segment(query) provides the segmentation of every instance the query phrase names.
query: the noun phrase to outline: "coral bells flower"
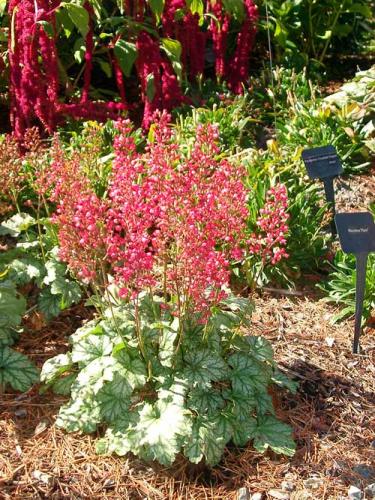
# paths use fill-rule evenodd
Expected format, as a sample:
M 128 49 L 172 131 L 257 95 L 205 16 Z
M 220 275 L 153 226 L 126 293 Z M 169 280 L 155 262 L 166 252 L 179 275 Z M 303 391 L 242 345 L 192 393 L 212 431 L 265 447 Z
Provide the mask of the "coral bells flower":
M 286 235 L 288 231 L 287 221 L 289 217 L 287 210 L 288 200 L 286 187 L 282 183 L 270 189 L 267 193 L 265 206 L 260 211 L 260 215 L 256 222 L 259 232 L 251 235 L 249 242 L 250 253 L 261 255 L 264 262 L 268 260 L 274 265 L 284 258 L 289 258 L 285 250 L 286 240 Z
M 223 297 L 222 287 L 229 282 L 229 261 L 233 251 L 240 253 L 239 242 L 243 241 L 247 215 L 246 202 L 247 194 L 242 182 L 243 169 L 224 160 L 219 161 L 215 158 L 219 150 L 217 144 L 218 133 L 215 126 L 198 126 L 195 145 L 189 156 L 184 156 L 174 141 L 174 136 L 168 124 L 168 114 L 157 115 L 153 128 L 153 141 L 148 143 L 145 154 L 139 155 L 128 135 L 127 125 L 123 122 L 119 124 L 121 132 L 115 143 L 116 157 L 110 191 L 111 205 L 108 221 L 108 257 L 112 262 L 116 277 L 123 285 L 124 290 L 130 293 L 145 286 L 159 284 L 170 295 L 179 297 L 180 315 L 188 310 L 207 312 L 211 305 Z
M 52 218 L 57 227 L 60 251 L 58 256 L 68 264 L 71 270 L 86 282 L 94 281 L 100 275 L 100 281 L 104 282 L 103 269 L 103 260 L 106 254 L 105 239 L 107 203 L 97 197 L 90 186 L 90 182 L 84 171 L 83 161 L 85 153 L 81 156 L 77 154 L 71 157 L 63 150 L 56 139 L 52 151 L 52 160 L 49 166 L 39 173 L 37 184 L 37 188 L 40 195 L 47 196 L 56 204 L 56 210 Z

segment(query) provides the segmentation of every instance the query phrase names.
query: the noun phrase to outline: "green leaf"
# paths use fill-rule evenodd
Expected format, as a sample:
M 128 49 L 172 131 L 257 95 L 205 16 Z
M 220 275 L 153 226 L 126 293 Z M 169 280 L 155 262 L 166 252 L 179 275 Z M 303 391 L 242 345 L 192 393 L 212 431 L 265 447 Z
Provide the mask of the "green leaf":
M 296 394 L 297 391 L 299 386 L 298 382 L 291 380 L 285 373 L 281 372 L 278 368 L 274 368 L 272 378 L 271 377 L 272 382 L 281 387 L 283 387 L 289 390 L 292 394 Z
M 66 273 L 67 268 L 65 264 L 54 259 L 50 259 L 52 260 L 47 261 L 45 265 L 47 275 L 46 276 L 42 282 L 46 285 L 50 285 L 59 278 L 64 278 Z
M 38 307 L 48 321 L 59 315 L 61 311 L 60 305 L 61 301 L 60 296 L 51 294 L 50 288 L 44 288 L 40 293 L 38 297 Z
M 52 385 L 52 389 L 55 394 L 67 396 L 71 393 L 71 388 L 77 377 L 77 373 L 70 373 L 72 374 L 65 375 L 55 381 Z
M 72 351 L 72 361 L 75 363 L 82 363 L 83 365 L 87 365 L 92 361 L 103 356 L 109 356 L 112 352 L 113 346 L 112 342 L 108 336 L 102 334 L 102 330 L 98 327 L 94 332 L 90 331 L 90 333 L 82 337 L 81 339 L 74 343 Z M 98 332 L 98 334 L 94 333 Z
M 44 272 L 44 267 L 42 263 L 36 258 L 30 256 L 26 257 L 23 257 L 19 259 L 15 259 L 10 263 L 9 268 L 9 279 L 17 285 L 24 285 L 35 279 L 39 280 L 43 276 Z
M 53 26 L 49 22 L 41 20 L 42 21 L 37 21 L 37 24 L 41 25 L 43 28 L 48 37 L 53 38 L 54 36 L 54 31 Z
M 43 365 L 40 377 L 41 382 L 48 383 L 52 382 L 56 378 L 60 375 L 72 368 L 72 358 L 70 353 L 65 354 L 60 354 L 52 358 L 47 360 Z
M 168 38 L 161 38 L 161 48 L 165 51 L 171 62 L 178 79 L 181 83 L 182 77 L 182 71 L 181 58 L 182 48 L 181 43 L 177 40 L 172 39 Z
M 33 363 L 24 355 L 7 347 L 2 347 L 0 350 L 0 393 L 8 384 L 15 390 L 23 392 L 28 390 L 31 386 L 39 381 L 39 372 Z
M 196 12 L 199 16 L 199 25 L 202 25 L 204 20 L 204 4 L 202 0 L 187 0 L 186 4 L 188 8 L 191 12 L 192 14 L 196 14 Z
M 124 456 L 131 451 L 136 454 L 140 452 L 139 437 L 137 432 L 134 428 L 140 418 L 136 412 L 126 412 L 122 417 L 122 424 L 121 428 L 108 428 L 105 434 L 105 437 L 97 441 L 96 446 L 96 452 L 99 454 L 106 454 L 115 453 L 120 456 Z
M 245 17 L 245 12 L 243 0 L 223 0 L 223 5 L 225 10 L 235 18 L 238 21 L 242 23 Z
M 121 69 L 125 76 L 130 76 L 134 62 L 136 61 L 138 54 L 136 46 L 134 43 L 122 39 L 118 39 L 114 47 L 114 54 L 119 64 Z
M 250 416 L 247 416 L 238 422 L 233 423 L 234 432 L 233 430 L 233 441 L 235 445 L 240 446 L 245 446 L 249 440 L 253 438 L 255 434 L 257 426 L 257 422 L 256 419 Z
M 274 412 L 273 403 L 271 395 L 268 393 L 266 389 L 262 391 L 256 391 L 254 397 L 254 398 L 256 405 L 257 415 L 263 415 L 267 413 L 269 413 L 273 414 Z
M 226 444 L 231 438 L 233 430 L 228 419 L 222 416 L 215 419 L 211 417 L 204 418 L 198 417 L 194 422 L 192 431 L 186 441 L 185 448 L 185 454 L 190 461 L 194 463 L 199 463 L 204 456 L 208 464 L 213 466 L 219 462 L 224 451 Z
M 258 418 L 257 427 L 255 433 L 254 446 L 259 452 L 263 453 L 270 447 L 275 453 L 282 454 L 289 456 L 294 456 L 296 446 L 292 436 L 292 430 L 288 425 L 280 421 L 271 415 L 269 415 Z
M 0 283 L 0 346 L 12 345 L 17 335 L 17 331 L 15 330 L 20 324 L 23 316 L 26 310 L 26 301 L 23 296 L 18 294 L 13 284 L 9 282 Z
M 192 384 L 204 385 L 210 384 L 211 381 L 216 381 L 223 380 L 228 374 L 228 367 L 222 358 L 215 353 L 203 348 L 200 350 L 195 350 L 184 355 L 185 367 L 183 373 L 183 378 L 185 378 Z
M 6 221 L 0 224 L 0 236 L 8 235 L 14 237 L 18 237 L 20 233 L 27 230 L 32 226 L 36 224 L 36 220 L 27 213 L 20 213 L 16 214 Z
M 106 383 L 98 393 L 97 398 L 99 402 L 102 416 L 107 422 L 116 422 L 121 416 L 127 412 L 130 404 L 130 396 L 133 390 L 132 386 L 129 384 L 128 380 L 117 373 L 114 377 L 113 381 Z
M 113 355 L 117 362 L 119 366 L 118 370 L 121 375 L 126 378 L 128 382 L 133 388 L 137 388 L 141 387 L 146 383 L 147 375 L 147 370 L 145 364 L 140 357 L 139 352 L 135 349 L 131 351 L 123 349 Z
M 56 421 L 56 425 L 65 429 L 69 432 L 81 431 L 87 433 L 94 432 L 101 420 L 99 403 L 95 399 L 88 397 L 83 398 L 79 397 L 76 397 L 67 404 L 61 407 Z
M 82 296 L 81 289 L 77 282 L 65 278 L 59 277 L 54 280 L 51 286 L 51 295 L 60 295 L 60 307 L 62 310 L 67 308 L 71 306 L 71 305 L 80 301 Z
M 145 451 L 150 458 L 157 460 L 164 465 L 171 465 L 180 449 L 180 439 L 190 435 L 191 431 L 191 421 L 189 413 L 182 407 L 173 403 L 164 403 L 159 401 L 155 404 L 145 403 L 143 409 L 139 412 L 140 418 L 136 429 L 140 437 L 140 445 L 145 447 Z
M 158 24 L 160 21 L 160 19 L 164 9 L 164 0 L 149 0 L 148 2 L 151 10 L 155 16 Z
M 263 392 L 265 391 L 270 380 L 270 372 L 265 366 L 258 361 L 254 360 L 244 353 L 237 352 L 230 357 L 228 362 L 232 368 L 231 377 L 233 392 L 242 394 L 246 396 L 255 396 L 257 391 Z
M 72 386 L 72 397 L 74 398 L 78 396 L 80 397 L 87 394 L 97 394 L 99 390 L 103 387 L 106 382 L 113 380 L 115 374 L 118 372 L 119 366 L 112 356 L 103 356 L 93 360 L 79 371 L 76 380 Z
M 85 38 L 89 30 L 89 15 L 87 11 L 83 6 L 70 2 L 63 2 L 59 5 L 67 11 L 70 18 L 73 23 L 77 28 L 83 37 Z
M 0 17 L 4 15 L 5 10 L 7 2 L 7 0 L 0 0 Z
M 146 78 L 146 94 L 149 101 L 152 102 L 154 98 L 156 92 L 155 83 L 154 73 L 149 73 Z
M 260 361 L 267 361 L 271 362 L 273 358 L 273 350 L 271 344 L 268 340 L 261 336 L 249 336 L 245 338 L 250 347 L 250 352 L 254 357 Z
M 211 385 L 207 387 L 199 387 L 191 391 L 189 395 L 188 402 L 188 407 L 193 410 L 200 414 L 213 414 L 217 412 L 217 410 L 223 408 L 225 403 L 219 391 L 215 390 Z

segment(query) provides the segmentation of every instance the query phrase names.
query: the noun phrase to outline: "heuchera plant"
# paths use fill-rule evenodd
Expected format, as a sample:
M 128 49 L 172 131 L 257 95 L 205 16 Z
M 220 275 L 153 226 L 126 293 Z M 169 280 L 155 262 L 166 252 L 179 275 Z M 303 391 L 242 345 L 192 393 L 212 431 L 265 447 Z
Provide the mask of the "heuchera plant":
M 45 173 L 45 185 L 58 206 L 55 217 L 60 240 L 61 256 L 73 271 L 98 293 L 90 301 L 102 307 L 102 314 L 78 330 L 71 338 L 71 351 L 47 361 L 43 367 L 42 380 L 59 393 L 70 394 L 70 401 L 60 409 L 57 424 L 71 431 L 94 432 L 103 422 L 107 428 L 105 436 L 97 442 L 98 452 L 124 454 L 130 451 L 145 459 L 171 464 L 181 451 L 191 462 L 197 463 L 204 459 L 212 465 L 219 461 L 228 442 L 243 446 L 252 439 L 257 450 L 264 451 L 269 447 L 278 453 L 293 455 L 294 447 L 290 428 L 276 418 L 269 390 L 271 384 L 294 386 L 276 369 L 270 344 L 262 337 L 244 335 L 253 306 L 247 298 L 235 298 L 228 288 L 231 258 L 239 259 L 246 254 L 247 193 L 242 181 L 244 169 L 218 157 L 217 129 L 211 125 L 197 127 L 195 144 L 184 153 L 177 144 L 166 114 L 161 114 L 151 127 L 145 152 L 137 152 L 128 121 L 119 121 L 115 148 L 115 159 L 106 195 L 100 199 L 77 164 L 74 179 L 68 174 L 73 166 L 57 157 Z M 61 178 L 66 178 L 69 185 L 62 190 Z

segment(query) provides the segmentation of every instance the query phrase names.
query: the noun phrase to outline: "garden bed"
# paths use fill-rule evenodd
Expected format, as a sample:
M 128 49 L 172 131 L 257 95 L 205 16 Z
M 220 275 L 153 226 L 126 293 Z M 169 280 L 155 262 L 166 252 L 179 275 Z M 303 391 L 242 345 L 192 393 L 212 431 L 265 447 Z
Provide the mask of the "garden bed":
M 276 359 L 285 372 L 300 383 L 298 394 L 274 395 L 278 417 L 292 425 L 297 443 L 297 454 L 291 459 L 277 457 L 271 453 L 263 456 L 250 447 L 241 450 L 228 448 L 220 465 L 211 470 L 202 466 L 193 466 L 180 458 L 171 470 L 154 464 L 145 464 L 134 458 L 99 457 L 95 453 L 93 437 L 66 433 L 52 425 L 63 399 L 50 393 L 39 395 L 38 388 L 21 395 L 5 394 L 0 405 L 0 491 L 4 498 L 135 498 L 227 499 L 235 498 L 240 487 L 247 487 L 251 493 L 264 493 L 264 499 L 271 490 L 281 490 L 289 481 L 291 499 L 335 499 L 346 495 L 350 484 L 363 488 L 374 481 L 375 444 L 374 439 L 375 348 L 373 330 L 366 328 L 361 339 L 363 353 L 358 357 L 351 353 L 353 323 L 349 321 L 334 325 L 330 324 L 335 309 L 321 301 L 315 294 L 308 291 L 299 296 L 265 295 L 258 297 L 250 333 L 264 336 L 273 343 Z M 76 307 L 45 328 L 34 317 L 34 332 L 22 337 L 20 348 L 41 366 L 45 359 L 67 350 L 67 335 L 88 315 L 82 307 Z

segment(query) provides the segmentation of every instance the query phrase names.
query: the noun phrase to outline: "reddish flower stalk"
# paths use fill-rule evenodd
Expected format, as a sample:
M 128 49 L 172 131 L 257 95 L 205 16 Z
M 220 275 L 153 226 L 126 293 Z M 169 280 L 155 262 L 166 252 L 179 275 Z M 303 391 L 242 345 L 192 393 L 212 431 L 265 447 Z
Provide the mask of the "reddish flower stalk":
M 227 79 L 229 86 L 234 92 L 239 94 L 243 92 L 243 84 L 248 77 L 249 71 L 249 58 L 255 39 L 257 29 L 258 13 L 258 9 L 253 0 L 244 0 L 244 4 L 246 13 L 246 18 L 238 35 L 237 38 L 236 50 L 227 70 Z
M 288 203 L 287 191 L 285 185 L 280 184 L 275 187 L 270 189 L 267 194 L 265 206 L 260 211 L 260 215 L 257 221 L 257 225 L 260 231 L 256 234 L 252 234 L 249 242 L 250 253 L 257 255 L 261 255 L 263 262 L 270 261 L 273 266 L 284 258 L 289 258 L 285 248 L 286 242 L 286 235 L 288 231 L 287 221 L 290 215 L 286 212 Z

